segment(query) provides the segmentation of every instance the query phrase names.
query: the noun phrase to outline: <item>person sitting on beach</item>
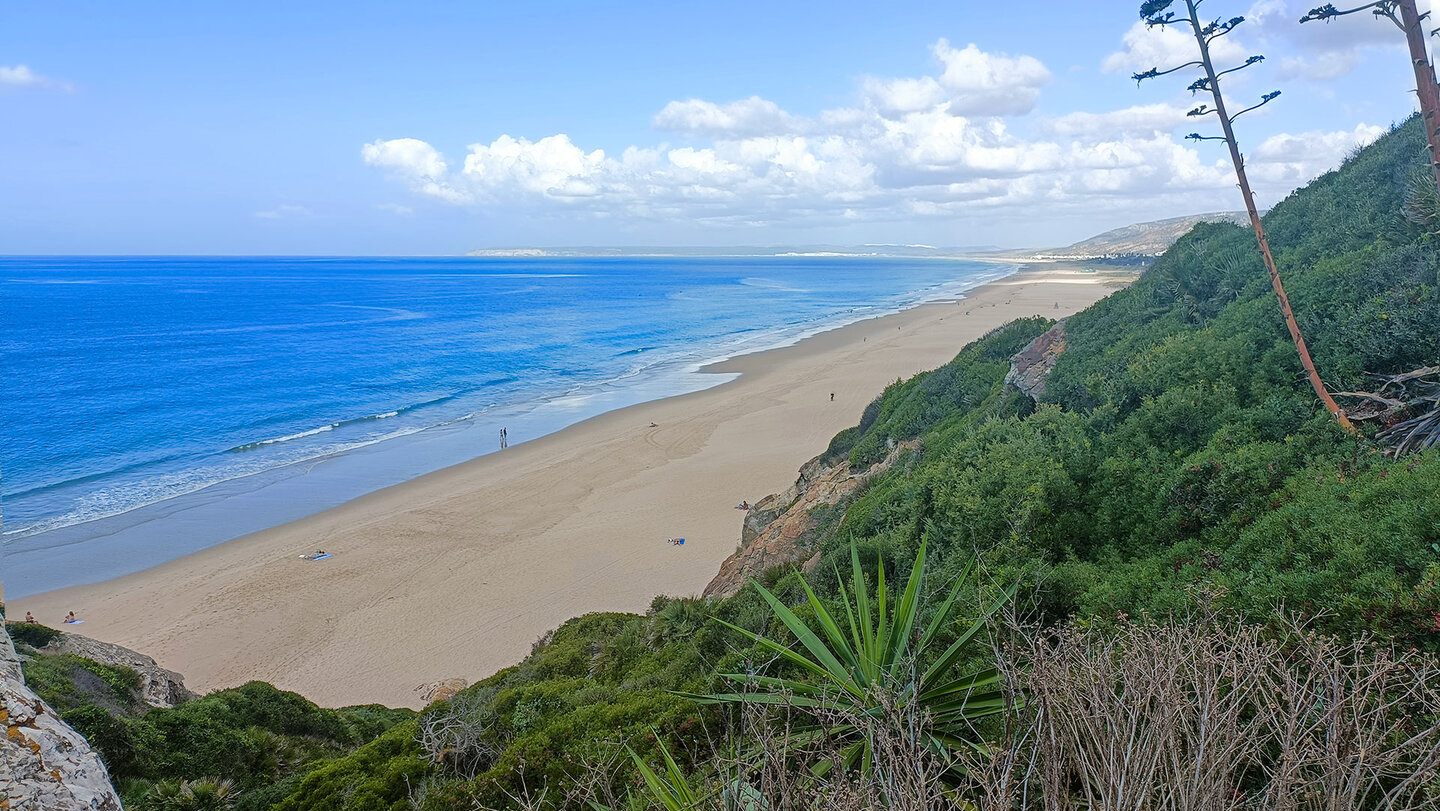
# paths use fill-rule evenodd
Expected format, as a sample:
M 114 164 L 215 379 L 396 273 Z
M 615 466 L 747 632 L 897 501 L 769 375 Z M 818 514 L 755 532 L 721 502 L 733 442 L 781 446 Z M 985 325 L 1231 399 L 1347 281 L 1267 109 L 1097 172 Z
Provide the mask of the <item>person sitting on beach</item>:
M 75 615 L 73 611 L 70 611 L 67 615 L 64 621 L 67 624 L 72 624 L 77 621 Z
M 648 426 L 652 428 L 659 427 L 658 424 L 652 421 Z
M 28 623 L 32 623 L 36 622 L 36 621 L 31 612 L 27 611 L 25 617 L 24 621 Z

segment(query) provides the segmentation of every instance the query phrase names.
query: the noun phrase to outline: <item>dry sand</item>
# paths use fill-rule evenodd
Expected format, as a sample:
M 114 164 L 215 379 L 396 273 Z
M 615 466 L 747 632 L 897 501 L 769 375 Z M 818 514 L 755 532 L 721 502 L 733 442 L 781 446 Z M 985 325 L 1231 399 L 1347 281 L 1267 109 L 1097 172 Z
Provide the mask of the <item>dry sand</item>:
M 418 707 L 422 683 L 454 677 L 477 680 L 520 660 L 539 636 L 571 617 L 594 611 L 644 611 L 656 594 L 698 594 L 738 544 L 743 514 L 733 506 L 789 487 L 802 463 L 822 451 L 835 433 L 857 423 L 862 410 L 889 383 L 944 364 L 965 344 L 1017 316 L 1066 316 L 1103 297 L 1130 278 L 1129 274 L 1085 272 L 1057 264 L 1036 266 L 973 291 L 962 301 L 930 304 L 820 334 L 790 347 L 743 356 L 711 368 L 741 377 L 710 390 L 617 410 L 555 433 L 361 498 L 309 518 L 244 537 L 139 573 L 94 585 L 65 589 L 16 601 L 11 610 L 58 618 L 71 609 L 86 621 L 81 633 L 148 653 L 202 692 L 260 678 L 329 706 L 371 702 Z M 297 557 L 320 547 L 335 557 L 312 564 Z M 686 537 L 683 547 L 665 543 L 671 537 Z

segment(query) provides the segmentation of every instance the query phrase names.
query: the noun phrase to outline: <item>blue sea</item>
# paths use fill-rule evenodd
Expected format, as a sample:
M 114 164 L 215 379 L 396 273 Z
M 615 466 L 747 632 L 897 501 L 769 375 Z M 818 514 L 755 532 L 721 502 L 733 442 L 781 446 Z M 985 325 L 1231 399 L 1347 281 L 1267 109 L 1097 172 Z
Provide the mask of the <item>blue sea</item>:
M 782 345 L 828 328 L 949 296 L 1010 272 L 1013 268 L 958 260 L 854 257 L 548 258 L 0 257 L 0 468 L 3 545 L 0 572 L 11 597 L 118 576 L 327 508 L 375 490 L 497 450 L 502 426 L 514 445 L 615 408 L 717 385 L 731 376 L 701 373 L 701 366 L 742 353 Z

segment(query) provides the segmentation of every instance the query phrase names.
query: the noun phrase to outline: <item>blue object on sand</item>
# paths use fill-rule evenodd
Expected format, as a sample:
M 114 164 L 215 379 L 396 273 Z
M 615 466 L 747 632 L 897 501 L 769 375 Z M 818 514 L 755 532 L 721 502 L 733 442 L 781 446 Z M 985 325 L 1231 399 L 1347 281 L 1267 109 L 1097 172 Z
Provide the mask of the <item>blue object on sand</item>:
M 316 557 L 307 557 L 306 560 L 313 561 L 311 562 L 321 560 L 332 557 L 334 556 L 331 553 L 327 553 Z
M 72 624 L 70 625 L 79 624 L 83 624 L 85 620 L 80 620 L 76 619 L 78 620 L 68 621 L 63 624 Z
M 684 545 L 685 541 L 685 539 L 683 538 L 679 538 L 678 541 L 679 545 Z

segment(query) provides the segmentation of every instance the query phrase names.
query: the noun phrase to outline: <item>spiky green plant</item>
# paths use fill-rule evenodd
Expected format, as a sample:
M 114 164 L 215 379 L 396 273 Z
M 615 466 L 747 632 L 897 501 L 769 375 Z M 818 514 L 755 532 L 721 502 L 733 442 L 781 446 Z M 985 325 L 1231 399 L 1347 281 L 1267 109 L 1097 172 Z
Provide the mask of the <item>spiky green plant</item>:
M 653 769 L 629 746 L 625 747 L 640 774 L 645 785 L 644 798 L 638 798 L 633 795 L 629 796 L 629 806 L 633 808 L 642 802 L 647 807 L 659 807 L 667 811 L 693 811 L 701 806 L 702 798 L 686 777 L 660 738 L 656 735 L 656 741 L 665 762 L 665 775 L 661 775 Z M 738 804 L 726 803 L 726 807 L 733 807 L 746 811 L 754 811 L 758 807 L 752 804 Z M 592 799 L 588 803 L 593 811 L 614 811 Z
M 234 805 L 237 794 L 233 781 L 217 778 L 206 778 L 195 780 L 161 780 L 144 799 L 143 807 L 155 811 L 226 811 Z
M 697 807 L 700 801 L 699 795 L 689 784 L 684 774 L 663 743 L 656 739 L 665 762 L 665 777 L 661 777 L 632 749 L 626 747 L 645 784 L 647 794 L 667 811 L 688 811 Z
M 990 604 L 937 656 L 931 650 L 953 622 L 957 597 L 975 565 L 972 558 L 918 639 L 913 635 L 922 607 L 921 589 L 927 564 L 926 545 L 922 543 L 905 589 L 892 609 L 882 566 L 878 568 L 873 599 L 865 581 L 857 549 L 851 544 L 852 575 L 849 589 L 840 583 L 840 600 L 845 605 L 844 630 L 802 576 L 800 580 L 821 633 L 816 633 L 775 595 L 752 579 L 755 588 L 798 642 L 800 650 L 726 622 L 717 620 L 800 669 L 803 679 L 741 674 L 721 674 L 724 678 L 748 688 L 740 692 L 690 697 L 703 702 L 782 706 L 808 713 L 815 722 L 815 733 L 826 732 L 842 743 L 840 766 L 870 771 L 873 753 L 870 740 L 858 722 L 883 723 L 898 711 L 916 721 L 924 747 L 952 765 L 956 751 L 986 751 L 975 725 L 983 719 L 1005 710 L 998 672 L 993 666 L 957 675 L 957 666 L 967 656 L 991 617 L 1015 596 L 1014 586 Z

